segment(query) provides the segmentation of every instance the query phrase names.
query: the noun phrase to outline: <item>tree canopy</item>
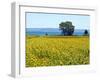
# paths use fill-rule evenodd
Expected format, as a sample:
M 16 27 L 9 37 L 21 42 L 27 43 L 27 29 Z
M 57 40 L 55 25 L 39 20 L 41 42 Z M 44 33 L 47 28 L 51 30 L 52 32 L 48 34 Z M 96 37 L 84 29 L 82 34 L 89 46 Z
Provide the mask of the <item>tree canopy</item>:
M 62 34 L 65 36 L 66 35 L 72 35 L 74 32 L 75 25 L 74 27 L 71 21 L 67 21 L 65 22 L 61 22 L 59 25 L 60 30 L 62 30 Z
M 84 33 L 84 35 L 88 35 L 88 30 L 85 30 Z

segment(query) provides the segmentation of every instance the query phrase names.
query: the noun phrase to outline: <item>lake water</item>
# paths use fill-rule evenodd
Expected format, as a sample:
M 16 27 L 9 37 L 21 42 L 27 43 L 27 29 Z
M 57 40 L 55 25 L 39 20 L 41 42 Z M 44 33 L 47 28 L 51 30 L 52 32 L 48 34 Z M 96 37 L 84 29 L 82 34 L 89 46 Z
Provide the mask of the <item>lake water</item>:
M 26 28 L 26 34 L 29 35 L 45 35 L 47 33 L 49 35 L 61 35 L 61 30 L 58 29 L 60 28 Z M 85 30 L 83 29 L 76 29 L 73 34 L 74 35 L 83 35 Z M 88 32 L 89 32 L 89 31 L 88 30 Z

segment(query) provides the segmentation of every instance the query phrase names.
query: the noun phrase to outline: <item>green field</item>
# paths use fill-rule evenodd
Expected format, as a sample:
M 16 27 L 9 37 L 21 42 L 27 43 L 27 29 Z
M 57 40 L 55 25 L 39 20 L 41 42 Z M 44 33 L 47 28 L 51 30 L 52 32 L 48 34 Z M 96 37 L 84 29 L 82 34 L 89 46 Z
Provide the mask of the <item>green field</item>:
M 26 67 L 33 67 L 48 66 L 54 66 L 69 65 L 80 65 L 89 64 L 90 60 L 89 62 L 89 37 L 87 36 L 47 36 L 49 37 L 43 36 L 26 36 Z

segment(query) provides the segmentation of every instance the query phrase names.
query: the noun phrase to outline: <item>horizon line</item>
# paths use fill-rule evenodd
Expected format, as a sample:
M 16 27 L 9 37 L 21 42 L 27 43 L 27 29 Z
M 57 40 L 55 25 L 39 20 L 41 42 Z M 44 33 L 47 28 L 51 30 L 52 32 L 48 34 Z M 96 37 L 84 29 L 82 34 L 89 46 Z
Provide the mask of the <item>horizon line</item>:
M 60 29 L 58 28 L 50 28 L 53 29 Z M 77 29 L 83 29 L 81 28 L 74 28 Z M 47 27 L 43 27 L 40 29 L 45 28 Z M 39 29 L 39 28 L 40 27 L 36 28 Z M 85 29 L 87 28 L 82 28 Z M 34 29 L 35 29 L 35 28 L 34 27 Z M 88 28 L 88 30 L 89 30 L 89 29 Z

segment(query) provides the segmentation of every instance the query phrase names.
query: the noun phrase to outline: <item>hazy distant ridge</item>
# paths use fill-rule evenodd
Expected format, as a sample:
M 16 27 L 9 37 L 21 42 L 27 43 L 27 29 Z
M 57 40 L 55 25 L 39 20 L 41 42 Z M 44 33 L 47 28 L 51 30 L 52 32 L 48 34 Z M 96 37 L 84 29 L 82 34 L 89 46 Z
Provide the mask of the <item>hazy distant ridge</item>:
M 31 35 L 45 35 L 45 33 L 48 33 L 48 35 L 60 35 L 61 34 L 61 30 L 58 28 L 26 28 L 26 34 Z M 83 35 L 85 30 L 86 29 L 77 29 L 74 31 L 74 35 Z M 88 29 L 88 31 L 89 31 L 89 30 Z

